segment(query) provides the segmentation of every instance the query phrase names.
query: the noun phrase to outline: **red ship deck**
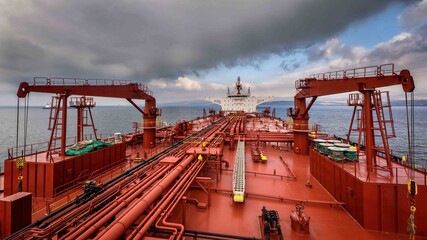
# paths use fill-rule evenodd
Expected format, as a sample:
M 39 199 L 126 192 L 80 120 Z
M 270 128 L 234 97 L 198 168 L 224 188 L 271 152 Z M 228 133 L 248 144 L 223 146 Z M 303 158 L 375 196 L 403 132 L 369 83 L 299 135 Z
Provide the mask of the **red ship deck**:
M 359 180 L 367 182 L 378 183 L 402 184 L 406 184 L 410 178 L 411 171 L 408 167 L 399 163 L 393 162 L 391 167 L 393 172 L 393 176 L 392 177 L 388 171 L 380 170 L 374 170 L 374 174 L 369 174 L 367 170 L 365 158 L 364 156 L 359 157 L 359 162 L 345 162 L 339 163 L 343 169 L 354 176 L 356 176 Z M 423 172 L 414 169 L 414 180 L 420 185 L 427 185 L 427 175 Z M 378 165 L 382 166 L 386 166 L 386 159 L 379 157 L 377 159 Z
M 208 195 L 196 184 L 197 180 L 193 182 L 185 193 L 186 203 L 178 203 L 167 220 L 174 223 L 182 223 L 188 232 L 223 234 L 259 239 L 263 238 L 260 220 L 261 210 L 264 206 L 269 210 L 275 210 L 279 213 L 282 232 L 285 239 L 408 239 L 408 234 L 398 234 L 401 228 L 406 228 L 408 215 L 400 216 L 398 231 L 390 231 L 382 225 L 375 225 L 365 219 L 360 220 L 361 208 L 349 209 L 349 198 L 342 195 L 341 190 L 348 191 L 345 185 L 336 186 L 343 179 L 349 184 L 355 183 L 355 197 L 360 203 L 371 197 L 359 198 L 357 187 L 366 183 L 367 177 L 363 159 L 356 163 L 336 163 L 323 156 L 312 157 L 318 153 L 310 149 L 310 156 L 294 154 L 291 143 L 284 141 L 279 143 L 274 132 L 285 134 L 284 121 L 268 118 L 247 118 L 245 130 L 249 136 L 258 135 L 253 129 L 265 129 L 259 134 L 265 136 L 262 142 L 263 152 L 267 157 L 266 162 L 252 160 L 251 141 L 246 142 L 245 160 L 246 164 L 246 189 L 243 203 L 234 203 L 232 189 L 233 169 L 236 152 L 235 146 L 230 151 L 230 139 L 238 140 L 238 134 L 225 137 L 226 145 L 218 145 L 206 150 L 199 148 L 196 153 L 218 155 L 218 148 L 222 147 L 221 158 L 229 163 L 229 168 L 222 168 L 222 173 L 217 172 L 207 163 L 197 176 L 204 181 L 211 179 L 211 191 Z M 398 199 L 406 199 L 406 192 L 399 192 L 401 187 L 406 188 L 407 176 L 407 169 L 399 164 L 392 164 L 397 174 L 393 178 L 383 171 L 369 175 L 369 184 L 392 184 L 393 194 L 404 194 Z M 59 209 L 84 191 L 80 187 L 49 200 L 49 202 L 33 202 L 33 222 L 41 218 L 44 214 Z M 426 207 L 423 202 L 426 198 L 425 173 L 417 172 L 416 177 L 419 186 L 418 207 L 416 219 L 418 239 L 427 239 L 426 229 L 421 223 L 425 221 Z M 304 214 L 310 217 L 310 227 L 309 234 L 298 233 L 291 229 L 290 215 L 298 203 L 304 204 Z M 125 151 L 130 161 L 111 170 L 100 176 L 97 181 L 104 182 L 131 167 L 137 165 L 133 162 L 143 151 L 141 146 L 134 147 L 128 146 Z M 151 178 L 150 174 L 168 166 L 178 165 L 180 157 L 170 157 L 159 164 L 151 164 L 147 171 L 147 180 Z M 369 185 L 366 194 L 377 189 L 375 197 L 387 202 L 388 186 Z M 120 190 L 120 196 L 131 190 L 134 185 L 145 179 L 142 174 L 141 177 L 133 180 L 132 184 Z M 149 231 L 144 235 L 145 239 L 156 238 L 168 238 L 169 234 L 157 234 Z M 193 151 L 190 147 L 181 154 L 187 156 L 195 151 L 193 140 L 187 140 L 183 142 L 194 147 Z M 195 132 L 208 124 L 202 124 L 202 120 L 197 124 L 193 124 L 194 128 L 190 132 Z M 133 226 L 140 224 L 141 219 L 148 216 L 153 210 L 148 209 Z M 399 201 L 390 200 L 392 208 L 401 206 Z M 129 208 L 135 206 L 140 199 L 129 201 Z M 360 221 L 371 228 L 380 227 L 375 231 L 365 229 Z M 380 206 L 375 211 L 386 211 L 388 206 Z M 128 209 L 124 208 L 117 215 L 128 213 Z M 274 133 L 269 142 L 267 130 Z M 162 195 L 156 201 L 163 201 L 168 195 Z M 71 231 L 84 229 L 80 227 L 74 228 L 69 225 Z M 148 155 L 150 156 L 164 147 L 159 147 Z M 214 141 L 208 138 L 201 138 L 201 141 Z M 205 209 L 204 207 L 210 197 L 210 203 Z M 305 186 L 308 180 L 313 187 Z M 127 236 L 134 227 L 125 232 Z M 374 217 L 373 221 L 384 221 Z M 225 134 L 220 128 L 218 134 Z M 103 232 L 109 230 L 101 226 Z M 399 212 L 389 209 L 394 214 Z M 350 180 L 355 172 L 356 177 Z M 385 217 L 390 215 L 381 212 Z M 198 162 L 197 157 L 192 163 Z M 228 239 L 224 236 L 219 239 Z M 205 123 L 212 121 L 207 119 Z M 157 203 L 153 203 L 153 208 Z
M 231 184 L 232 180 L 232 172 L 226 171 L 222 174 L 217 184 L 213 185 L 212 204 L 206 212 L 193 207 L 187 207 L 186 228 L 193 230 L 212 232 L 219 232 L 234 235 L 259 238 L 261 233 L 258 217 L 261 213 L 262 207 L 277 210 L 280 216 L 280 221 L 285 239 L 407 239 L 408 235 L 403 235 L 366 230 L 340 205 L 344 204 L 339 202 L 314 178 L 310 175 L 309 160 L 307 156 L 298 155 L 288 150 L 279 150 L 269 146 L 265 148 L 268 159 L 266 163 L 252 162 L 250 153 L 246 150 L 246 171 L 251 173 L 246 173 L 246 190 L 247 196 L 244 203 L 233 203 Z M 310 217 L 310 235 L 304 235 L 294 232 L 291 228 L 290 213 L 295 210 L 295 204 L 301 202 L 305 205 L 304 213 Z M 290 178 L 291 174 L 287 172 L 279 158 L 281 155 L 297 178 L 295 179 Z M 235 152 L 226 150 L 224 155 L 226 160 L 230 161 L 232 167 Z M 198 191 L 190 191 L 187 197 L 194 197 L 200 199 L 206 199 L 206 197 Z M 304 184 L 309 180 L 313 187 L 309 188 Z

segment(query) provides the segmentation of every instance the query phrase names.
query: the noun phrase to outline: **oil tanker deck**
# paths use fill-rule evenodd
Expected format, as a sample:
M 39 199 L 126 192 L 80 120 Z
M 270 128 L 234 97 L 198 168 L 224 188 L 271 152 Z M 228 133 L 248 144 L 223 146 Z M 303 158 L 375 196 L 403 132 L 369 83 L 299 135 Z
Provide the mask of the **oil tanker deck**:
M 386 118 L 387 105 L 376 88 L 393 85 L 402 85 L 404 91 L 409 93 L 414 90 L 414 81 L 407 70 L 396 73 L 392 64 L 377 67 L 358 69 L 312 76 L 296 82 L 295 106 L 287 112 L 292 121 L 277 118 L 274 111 L 269 108 L 260 113 L 251 110 L 258 104 L 271 99 L 255 98 L 243 93 L 240 79 L 236 84 L 237 93 L 229 93 L 222 99 L 210 99 L 219 104 L 228 104 L 219 114 L 212 110 L 201 118 L 179 122 L 173 127 L 156 127 L 155 120 L 159 113 L 151 92 L 145 85 L 123 82 L 59 79 L 38 79 L 31 84 L 22 83 L 18 91 L 18 97 L 25 97 L 30 92 L 60 93 L 52 103 L 52 135 L 46 151 L 40 152 L 29 146 L 9 150 L 9 159 L 5 160 L 4 195 L 0 202 L 0 236 L 11 239 L 256 239 L 427 239 L 427 176 L 425 170 L 411 167 L 411 153 L 405 162 L 390 155 L 387 142 L 390 119 Z M 93 101 L 89 96 L 126 98 L 142 115 L 145 122 L 136 125 L 135 132 L 103 139 L 94 132 L 95 139 L 88 141 L 82 129 L 95 126 L 87 123 Z M 351 125 L 349 133 L 357 131 L 359 139 L 357 143 L 344 139 L 335 139 L 308 126 L 309 110 L 318 96 L 359 90 L 359 94 L 350 94 L 348 104 L 356 109 L 352 121 L 360 124 Z M 79 110 L 76 144 L 70 147 L 66 140 L 67 102 Z M 132 99 L 145 99 L 145 109 L 139 108 Z M 69 100 L 70 95 L 85 96 Z M 60 141 L 60 147 L 55 147 L 56 140 Z M 307 106 L 306 99 L 311 99 Z

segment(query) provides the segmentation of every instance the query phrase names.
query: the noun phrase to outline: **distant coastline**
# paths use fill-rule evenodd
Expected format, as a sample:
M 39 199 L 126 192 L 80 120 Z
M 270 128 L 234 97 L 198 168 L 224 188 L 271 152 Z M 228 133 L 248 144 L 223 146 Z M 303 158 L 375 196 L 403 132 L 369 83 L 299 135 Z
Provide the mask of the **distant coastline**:
M 180 107 L 186 107 L 184 106 L 193 107 L 201 107 L 218 106 L 216 105 L 206 101 L 201 100 L 199 101 L 195 101 L 174 102 L 172 103 L 159 103 L 158 106 L 161 107 L 175 107 L 173 106 Z M 314 104 L 316 105 L 329 106 L 347 106 L 347 105 L 346 101 L 323 101 L 319 100 Z M 267 102 L 260 105 L 259 106 L 263 107 L 267 106 L 288 105 L 293 105 L 294 103 L 293 101 L 289 100 L 281 100 L 277 101 Z M 392 106 L 404 106 L 406 105 L 404 100 L 394 100 L 390 102 Z M 415 100 L 415 106 L 427 106 L 427 100 Z
M 201 100 L 199 101 L 186 101 L 182 102 L 164 103 L 159 103 L 158 106 L 161 107 L 175 107 L 173 106 L 182 107 L 186 107 L 184 106 L 193 107 L 201 107 L 218 106 L 216 105 L 206 101 Z M 347 105 L 346 101 L 323 101 L 319 100 L 314 104 L 316 105 L 329 106 L 347 106 Z M 294 103 L 293 101 L 289 100 L 280 100 L 278 101 L 274 101 L 264 103 L 258 106 L 262 107 L 268 106 L 287 105 L 293 105 Z M 404 100 L 394 100 L 390 102 L 392 106 L 404 106 L 406 105 Z M 427 100 L 415 100 L 415 106 L 427 106 Z
M 206 107 L 219 106 L 203 100 L 196 100 L 194 101 L 171 102 L 167 103 L 158 103 L 158 107 Z M 329 106 L 347 106 L 346 101 L 324 101 L 318 100 L 314 105 Z M 285 105 L 293 105 L 293 101 L 287 100 L 278 100 L 280 101 L 274 101 L 264 103 L 258 106 L 262 107 L 270 106 Z M 395 100 L 391 101 L 391 106 L 405 106 L 405 100 Z M 414 105 L 417 106 L 427 106 L 427 100 L 415 100 Z M 102 107 L 133 107 L 130 105 L 97 105 L 97 108 Z M 0 106 L 0 108 L 16 108 L 16 106 Z M 44 106 L 30 106 L 30 108 L 41 108 Z
M 315 105 L 330 106 L 347 106 L 347 105 L 346 101 L 316 101 Z M 293 105 L 293 101 L 272 101 L 274 102 L 266 103 L 262 104 L 262 106 L 267 106 L 272 105 L 270 106 L 277 105 Z M 391 102 L 391 106 L 404 106 L 406 105 L 405 100 L 392 100 Z M 414 103 L 415 106 L 427 106 L 427 100 L 415 100 Z

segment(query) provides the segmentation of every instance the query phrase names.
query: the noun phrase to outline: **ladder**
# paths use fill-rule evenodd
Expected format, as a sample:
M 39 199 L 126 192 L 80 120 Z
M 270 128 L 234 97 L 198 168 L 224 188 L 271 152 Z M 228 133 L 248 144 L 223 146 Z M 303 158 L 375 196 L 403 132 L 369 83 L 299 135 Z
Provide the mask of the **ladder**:
M 390 101 L 389 92 L 387 91 L 382 92 L 378 91 L 375 91 L 373 95 L 374 109 L 377 115 L 378 120 L 377 122 L 379 127 L 383 128 L 386 138 L 395 138 L 396 136 L 394 125 L 393 115 L 392 114 Z M 382 99 L 385 98 L 385 100 Z
M 366 152 L 361 150 L 361 146 L 365 146 L 364 138 L 366 131 L 370 131 L 373 133 L 375 146 L 373 147 L 374 151 L 374 156 L 376 156 L 378 151 L 384 153 L 387 164 L 386 166 L 379 166 L 375 157 L 374 166 L 389 171 L 392 175 L 391 162 L 391 157 L 388 139 L 396 137 L 394 126 L 394 122 L 391 107 L 389 93 L 388 91 L 380 92 L 382 91 L 373 91 L 370 95 L 369 101 L 371 102 L 369 110 L 372 112 L 372 116 L 373 124 L 371 129 L 366 129 L 365 123 L 368 119 L 365 119 L 363 108 L 365 99 L 363 99 L 363 95 L 357 94 L 359 93 L 349 95 L 348 106 L 354 106 L 354 109 L 347 137 L 348 142 L 350 139 L 351 132 L 356 131 L 358 132 L 358 141 L 357 156 L 359 157 Z M 362 109 L 358 109 L 359 106 Z
M 381 151 L 385 153 L 385 157 L 388 165 L 384 167 L 388 168 L 391 172 L 391 156 L 389 146 L 388 139 L 396 137 L 395 133 L 393 117 L 392 116 L 390 100 L 388 91 L 380 92 L 382 91 L 374 91 L 372 95 L 371 94 L 373 104 L 371 110 L 375 112 L 376 118 L 376 122 L 374 119 L 373 131 L 375 137 L 382 137 L 379 145 L 375 144 L 374 150 Z M 386 98 L 383 101 L 383 95 Z
M 347 102 L 349 106 L 353 106 L 354 107 L 351 121 L 350 120 L 350 125 L 349 130 L 347 134 L 347 142 L 350 142 L 350 137 L 352 132 L 358 132 L 357 151 L 357 160 L 359 157 L 364 155 L 364 151 L 362 151 L 361 146 L 365 145 L 364 137 L 363 133 L 365 132 L 364 119 L 362 108 L 364 103 L 363 99 L 363 95 L 362 95 L 358 93 L 354 93 L 349 95 L 349 98 Z
M 53 150 L 58 148 L 57 145 L 57 141 L 61 139 L 62 125 L 63 120 L 62 117 L 62 98 L 59 96 L 52 96 L 51 105 L 50 111 L 48 128 L 51 132 L 50 139 L 48 144 L 48 148 L 46 158 L 48 158 L 51 154 Z

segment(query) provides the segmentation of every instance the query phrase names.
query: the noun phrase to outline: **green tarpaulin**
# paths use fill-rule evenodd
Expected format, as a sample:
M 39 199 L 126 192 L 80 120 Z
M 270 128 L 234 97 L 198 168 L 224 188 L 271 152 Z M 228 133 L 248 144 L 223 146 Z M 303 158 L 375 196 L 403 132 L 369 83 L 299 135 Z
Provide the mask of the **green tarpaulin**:
M 79 155 L 86 154 L 92 151 L 104 148 L 113 145 L 110 143 L 108 143 L 100 141 L 92 140 L 88 140 L 90 141 L 86 141 L 78 143 L 67 149 L 65 153 L 68 156 L 74 156 Z

